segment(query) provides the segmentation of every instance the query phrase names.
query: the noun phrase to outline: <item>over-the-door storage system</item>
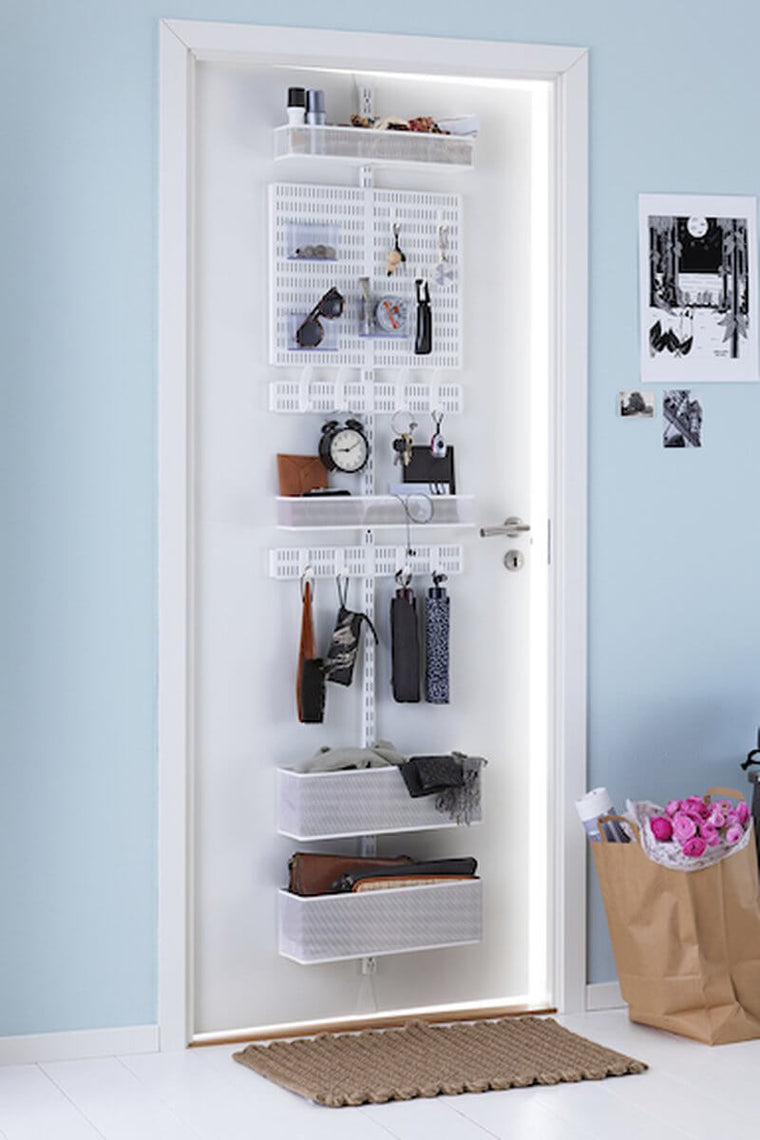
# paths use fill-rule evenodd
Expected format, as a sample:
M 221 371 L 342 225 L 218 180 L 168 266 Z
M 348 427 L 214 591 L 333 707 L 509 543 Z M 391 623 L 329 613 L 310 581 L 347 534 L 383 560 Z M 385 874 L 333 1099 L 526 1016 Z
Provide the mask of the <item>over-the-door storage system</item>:
M 532 691 L 537 645 L 530 638 L 534 584 L 543 572 L 528 539 L 480 539 L 478 530 L 517 513 L 531 522 L 540 549 L 546 514 L 534 505 L 531 404 L 540 383 L 532 364 L 546 310 L 536 310 L 532 240 L 542 188 L 535 181 L 534 121 L 545 109 L 530 87 L 403 73 L 365 75 L 282 64 L 278 61 L 202 62 L 196 68 L 193 184 L 193 577 L 191 678 L 193 793 L 193 1030 L 196 1035 L 432 1006 L 511 1003 L 539 995 L 546 942 L 541 933 L 543 815 L 541 711 Z M 390 607 L 399 569 L 409 571 L 421 606 L 440 570 L 450 599 L 450 702 L 397 703 L 391 687 Z M 371 744 L 383 738 L 406 756 L 458 752 L 488 758 L 480 780 L 482 800 L 465 827 L 428 797 L 411 799 L 397 768 L 331 772 L 297 771 L 321 749 Z M 289 859 L 295 851 L 372 855 L 478 859 L 477 879 L 310 897 L 287 893 Z M 381 644 L 365 635 L 351 686 L 329 683 L 324 723 L 298 723 L 295 694 L 303 577 L 311 578 L 318 654 L 325 653 L 338 610 L 337 577 L 349 580 L 348 607 L 372 618 Z M 374 87 L 376 109 L 389 116 L 478 114 L 478 139 L 345 128 L 282 127 L 288 85 L 324 88 L 329 119 L 347 123 L 356 106 L 355 79 Z M 361 473 L 326 476 L 344 496 L 279 496 L 276 454 L 316 457 L 324 423 L 359 419 L 368 440 L 370 461 Z M 455 492 L 402 502 L 389 488 L 403 480 L 393 447 L 401 409 L 417 423 L 412 444 L 429 449 L 438 410 L 444 439 L 454 450 Z M 360 280 L 365 276 L 372 299 L 403 297 L 413 318 L 403 331 L 360 329 Z M 292 332 L 332 286 L 346 298 L 341 317 L 320 317 L 324 338 L 313 348 L 301 347 Z M 414 353 L 417 275 L 430 280 L 432 352 Z M 439 226 L 448 226 L 449 280 L 436 285 Z M 407 260 L 388 278 L 394 222 Z M 521 573 L 506 572 L 503 557 L 514 544 L 526 557 Z M 377 959 L 370 987 L 363 958 Z
M 355 414 L 352 398 L 357 396 L 371 453 L 357 493 L 337 497 L 277 497 L 277 526 L 287 530 L 363 531 L 361 548 L 315 547 L 311 564 L 299 550 L 299 572 L 315 578 L 336 565 L 348 576 L 350 561 L 363 583 L 364 612 L 373 617 L 375 579 L 418 568 L 422 557 L 431 573 L 447 575 L 462 568 L 460 547 L 430 548 L 422 555 L 407 542 L 405 548 L 377 551 L 374 529 L 407 527 L 414 519 L 412 504 L 420 495 L 378 494 L 374 449 L 378 443 L 373 423 L 382 410 L 400 413 L 408 382 L 389 381 L 387 369 L 435 369 L 438 381 L 416 383 L 417 408 L 428 413 L 461 412 L 462 388 L 448 384 L 446 407 L 437 404 L 442 375 L 461 366 L 463 264 L 460 249 L 462 200 L 458 194 L 376 189 L 373 168 L 378 164 L 471 168 L 474 140 L 419 134 L 401 141 L 365 129 L 304 126 L 275 129 L 275 158 L 313 158 L 320 166 L 342 161 L 355 168 L 358 186 L 274 181 L 269 188 L 270 274 L 270 364 L 304 368 L 293 405 L 284 404 L 276 380 L 270 387 L 270 408 L 298 414 L 313 410 L 312 396 Z M 279 903 L 279 953 L 304 965 L 478 943 L 482 936 L 482 882 L 469 882 L 441 882 L 361 893 L 303 898 L 283 889 Z M 411 798 L 397 769 L 301 773 L 278 769 L 278 828 L 282 834 L 315 841 L 362 837 L 365 852 L 374 848 L 376 835 L 439 829 L 447 824 L 431 798 Z M 447 271 L 432 295 L 432 338 L 421 353 L 415 308 L 417 281 L 401 271 L 407 262 L 427 281 L 438 258 Z M 435 493 L 431 484 L 424 513 L 439 527 L 473 526 L 473 496 Z M 375 650 L 369 638 L 364 642 L 361 743 L 371 746 L 377 733 Z M 340 320 L 324 319 L 312 345 L 300 343 L 299 332 L 317 300 L 333 289 L 345 300 Z M 270 552 L 270 569 L 274 577 L 287 577 L 288 549 Z M 323 388 L 316 391 L 311 370 L 320 365 Z M 350 387 L 344 377 L 348 368 L 359 370 Z M 398 257 L 387 259 L 391 234 Z M 389 318 L 382 324 L 384 302 Z

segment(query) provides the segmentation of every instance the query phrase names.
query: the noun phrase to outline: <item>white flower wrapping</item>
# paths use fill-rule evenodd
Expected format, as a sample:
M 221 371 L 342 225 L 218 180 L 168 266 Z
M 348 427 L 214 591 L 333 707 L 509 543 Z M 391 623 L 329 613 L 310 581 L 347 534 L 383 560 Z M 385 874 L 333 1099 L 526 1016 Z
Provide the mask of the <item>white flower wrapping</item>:
M 708 846 L 703 855 L 696 857 L 686 855 L 678 842 L 657 840 L 651 829 L 651 818 L 665 815 L 666 808 L 649 801 L 636 801 L 626 800 L 626 817 L 637 824 L 640 830 L 641 848 L 649 859 L 667 868 L 685 871 L 696 871 L 711 866 L 732 855 L 746 846 L 752 833 L 751 827 L 746 827 L 740 840 L 733 845 L 729 845 L 723 840 L 715 846 Z

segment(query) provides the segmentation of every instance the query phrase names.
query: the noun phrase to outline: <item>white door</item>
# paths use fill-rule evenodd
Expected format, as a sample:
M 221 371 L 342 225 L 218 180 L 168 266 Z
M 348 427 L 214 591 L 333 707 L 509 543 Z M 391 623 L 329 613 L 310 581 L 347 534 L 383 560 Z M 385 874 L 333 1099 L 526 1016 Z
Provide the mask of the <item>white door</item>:
M 473 497 L 466 525 L 419 524 L 381 529 L 279 529 L 275 454 L 316 454 L 324 413 L 272 411 L 273 383 L 318 381 L 349 386 L 363 377 L 359 368 L 338 370 L 319 359 L 310 378 L 297 367 L 269 364 L 269 187 L 280 182 L 339 187 L 358 186 L 359 167 L 321 157 L 277 163 L 272 159 L 272 129 L 283 122 L 287 86 L 323 88 L 330 117 L 345 123 L 354 107 L 354 75 L 341 71 L 292 69 L 267 63 L 202 62 L 196 66 L 193 197 L 192 469 L 193 473 L 190 715 L 192 739 L 191 913 L 192 1035 L 438 1006 L 545 1004 L 551 999 L 548 865 L 552 839 L 547 796 L 549 713 L 548 558 L 550 432 L 548 419 L 549 239 L 549 92 L 546 83 L 482 82 L 386 70 L 355 77 L 373 87 L 376 108 L 386 115 L 477 115 L 481 123 L 472 171 L 378 164 L 371 175 L 376 189 L 457 195 L 462 203 L 456 280 L 460 285 L 461 368 L 377 368 L 370 379 L 403 397 L 405 383 L 431 391 L 431 406 L 447 384 L 461 408 L 443 419 L 444 437 L 454 446 L 457 493 Z M 299 581 L 272 576 L 272 550 L 357 546 L 367 543 L 448 551 L 460 568 L 446 583 L 451 601 L 450 704 L 397 704 L 391 693 L 388 613 L 395 582 L 387 575 L 373 579 L 377 648 L 374 685 L 376 733 L 407 755 L 459 751 L 485 757 L 481 824 L 378 836 L 378 852 L 426 858 L 473 854 L 483 886 L 483 938 L 475 944 L 380 956 L 368 977 L 359 959 L 303 966 L 278 953 L 278 892 L 287 882 L 287 862 L 294 849 L 358 852 L 359 838 L 300 844 L 277 833 L 276 772 L 323 747 L 360 743 L 367 699 L 358 677 L 349 689 L 329 684 L 324 723 L 300 725 L 295 712 L 295 679 L 300 617 Z M 391 414 L 357 417 L 372 425 L 375 491 L 381 493 L 400 477 L 393 463 Z M 315 583 L 317 646 L 325 649 L 337 607 L 336 585 L 328 576 Z M 481 538 L 480 528 L 496 528 L 518 515 L 531 529 Z M 428 442 L 435 428 L 430 413 L 420 410 L 415 443 Z M 362 581 L 351 581 L 349 603 L 362 608 Z M 422 600 L 432 581 L 420 574 L 412 583 Z M 351 403 L 342 399 L 338 410 L 345 419 Z

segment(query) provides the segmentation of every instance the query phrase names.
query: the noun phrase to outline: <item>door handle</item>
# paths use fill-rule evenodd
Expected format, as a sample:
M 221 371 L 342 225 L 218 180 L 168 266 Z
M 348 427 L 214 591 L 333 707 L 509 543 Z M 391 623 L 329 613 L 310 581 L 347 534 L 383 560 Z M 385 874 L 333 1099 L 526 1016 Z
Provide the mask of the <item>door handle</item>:
M 530 525 L 526 523 L 520 518 L 516 516 L 511 516 L 507 518 L 502 526 L 480 528 L 480 537 L 505 536 L 511 538 L 516 538 L 531 531 Z

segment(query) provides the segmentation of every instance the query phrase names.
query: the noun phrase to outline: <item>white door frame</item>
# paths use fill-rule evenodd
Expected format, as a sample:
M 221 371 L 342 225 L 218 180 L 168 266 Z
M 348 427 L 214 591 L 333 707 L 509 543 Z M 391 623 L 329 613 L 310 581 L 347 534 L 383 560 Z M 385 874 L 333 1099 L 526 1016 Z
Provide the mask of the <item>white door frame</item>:
M 563 1012 L 582 1010 L 585 1004 L 585 844 L 571 801 L 585 791 L 586 763 L 587 301 L 588 58 L 586 49 L 177 20 L 163 20 L 160 29 L 159 435 L 159 612 L 158 709 L 159 778 L 158 1015 L 161 1049 L 183 1048 L 192 1037 L 193 915 L 192 847 L 193 769 L 193 583 L 192 579 L 194 462 L 192 450 L 193 348 L 193 148 L 195 64 L 204 61 L 291 63 L 299 55 L 315 66 L 415 71 L 503 79 L 539 79 L 551 81 L 554 93 L 553 160 L 555 164 L 553 259 L 553 346 L 550 402 L 554 412 L 550 498 L 552 532 L 550 698 L 554 715 L 550 746 L 551 826 L 553 830 L 551 949 L 556 1003 Z

